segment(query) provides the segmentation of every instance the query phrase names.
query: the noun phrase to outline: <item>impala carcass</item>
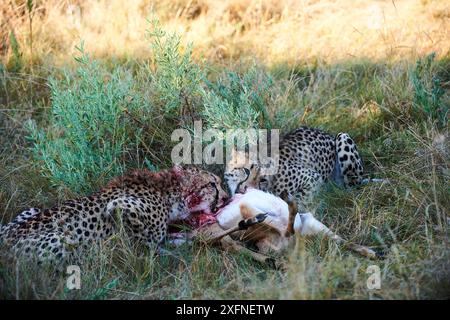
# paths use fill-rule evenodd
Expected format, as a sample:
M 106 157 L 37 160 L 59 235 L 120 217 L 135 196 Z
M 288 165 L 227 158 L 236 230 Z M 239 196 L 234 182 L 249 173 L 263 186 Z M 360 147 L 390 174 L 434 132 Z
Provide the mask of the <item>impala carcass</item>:
M 215 213 L 204 217 L 196 216 L 195 228 L 184 237 L 179 234 L 171 241 L 176 244 L 188 240 L 199 239 L 213 245 L 220 245 L 223 249 L 240 252 L 246 252 L 258 261 L 272 264 L 277 262 L 271 257 L 272 253 L 278 253 L 287 248 L 294 235 L 301 237 L 312 236 L 321 234 L 345 245 L 349 248 L 367 257 L 374 258 L 376 254 L 373 250 L 367 247 L 347 242 L 319 221 L 310 213 L 299 213 L 295 202 L 287 195 L 282 198 L 255 188 L 248 188 L 244 194 L 236 194 L 232 197 L 230 202 Z M 255 248 L 255 251 L 248 248 Z

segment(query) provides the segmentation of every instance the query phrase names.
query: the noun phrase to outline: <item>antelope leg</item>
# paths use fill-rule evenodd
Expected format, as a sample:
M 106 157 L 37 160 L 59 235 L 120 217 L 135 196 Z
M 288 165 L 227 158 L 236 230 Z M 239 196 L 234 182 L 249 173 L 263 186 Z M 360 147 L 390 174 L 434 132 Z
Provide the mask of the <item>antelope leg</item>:
M 285 191 L 284 190 L 280 196 L 288 205 L 289 213 L 289 218 L 287 227 L 285 233 L 285 237 L 289 237 L 295 233 L 294 228 L 294 222 L 298 211 L 298 207 L 297 203 L 292 196 Z
M 376 252 L 371 249 L 367 247 L 352 243 L 345 240 L 341 237 L 333 232 L 326 226 L 322 223 L 313 217 L 312 213 L 307 213 L 303 214 L 297 214 L 294 224 L 294 230 L 301 236 L 307 236 L 316 235 L 321 233 L 335 241 L 342 244 L 352 250 L 366 257 L 371 258 L 376 258 L 377 256 Z
M 230 229 L 214 234 L 213 238 L 208 239 L 207 242 L 210 243 L 214 243 L 219 241 L 223 238 L 235 232 L 245 230 L 254 225 L 263 222 L 267 216 L 266 212 L 263 214 L 259 214 L 251 218 L 241 220 L 238 224 L 238 225 Z
M 220 241 L 222 247 L 226 250 L 232 251 L 240 253 L 244 253 L 249 255 L 255 260 L 262 263 L 268 264 L 274 267 L 275 268 L 281 267 L 281 265 L 277 264 L 275 260 L 275 259 L 272 258 L 268 256 L 251 250 L 245 247 L 230 237 L 226 236 L 228 237 L 223 237 Z

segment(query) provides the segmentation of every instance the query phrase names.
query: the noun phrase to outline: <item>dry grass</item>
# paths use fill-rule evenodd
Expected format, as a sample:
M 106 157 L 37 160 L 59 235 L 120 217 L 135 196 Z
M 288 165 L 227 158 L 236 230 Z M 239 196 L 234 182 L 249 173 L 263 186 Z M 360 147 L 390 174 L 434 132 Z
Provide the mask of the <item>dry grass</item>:
M 346 0 L 342 1 L 288 0 L 267 1 L 233 0 L 221 1 L 205 0 L 149 1 L 142 0 L 120 1 L 112 0 L 88 1 L 72 1 L 50 0 L 36 2 L 33 23 L 34 56 L 45 61 L 64 63 L 81 39 L 85 41 L 87 51 L 99 57 L 148 58 L 148 47 L 143 38 L 147 23 L 146 19 L 154 12 L 160 19 L 164 28 L 183 35 L 183 41 L 195 43 L 196 55 L 205 57 L 210 60 L 227 62 L 247 57 L 254 57 L 266 64 L 285 63 L 298 64 L 305 60 L 318 59 L 328 62 L 362 57 L 379 60 L 386 59 L 414 59 L 435 50 L 440 57 L 447 54 L 450 48 L 450 6 L 447 1 L 402 0 L 388 1 Z M 28 57 L 29 26 L 24 1 L 5 1 L 0 7 L 1 34 L 0 39 L 7 40 L 10 31 L 14 31 Z M 7 59 L 12 53 L 7 45 L 0 48 Z

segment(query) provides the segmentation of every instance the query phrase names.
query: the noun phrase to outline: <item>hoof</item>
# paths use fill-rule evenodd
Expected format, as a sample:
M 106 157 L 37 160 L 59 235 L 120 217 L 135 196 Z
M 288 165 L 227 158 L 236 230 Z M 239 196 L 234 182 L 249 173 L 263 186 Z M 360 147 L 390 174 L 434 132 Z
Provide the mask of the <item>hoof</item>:
M 375 252 L 376 258 L 381 259 L 385 259 L 387 257 L 388 251 L 385 249 L 375 249 L 374 252 Z
M 260 213 L 262 214 L 258 214 L 256 217 L 255 215 L 256 223 L 260 223 L 264 221 L 268 215 L 268 213 Z
M 261 213 L 263 214 L 259 214 L 254 217 L 240 221 L 238 225 L 240 230 L 245 230 L 249 228 L 250 226 L 263 222 L 266 218 L 268 214 L 266 213 Z

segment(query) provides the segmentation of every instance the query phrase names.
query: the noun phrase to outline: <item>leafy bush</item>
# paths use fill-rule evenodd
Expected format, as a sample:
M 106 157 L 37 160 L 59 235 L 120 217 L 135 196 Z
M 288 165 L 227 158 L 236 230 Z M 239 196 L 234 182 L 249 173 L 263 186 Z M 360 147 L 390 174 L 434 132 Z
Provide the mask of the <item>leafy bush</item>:
M 182 52 L 180 36 L 174 33 L 168 33 L 161 29 L 158 20 L 151 21 L 152 28 L 147 32 L 151 41 L 151 48 L 153 56 L 153 63 L 150 75 L 153 94 L 153 98 L 155 105 L 159 106 L 166 117 L 173 119 L 181 119 L 181 125 L 189 127 L 193 119 L 199 116 L 194 105 L 200 105 L 199 101 L 202 82 L 205 77 L 204 71 L 198 65 L 192 61 L 192 46 L 190 45 Z
M 158 164 L 166 165 L 171 146 L 167 141 L 174 129 L 180 127 L 193 129 L 193 120 L 204 118 L 206 127 L 223 130 L 233 128 L 280 128 L 275 116 L 270 114 L 268 106 L 277 107 L 271 99 L 272 78 L 262 70 L 254 67 L 244 74 L 228 71 L 215 82 L 208 81 L 205 69 L 192 61 L 191 46 L 184 50 L 180 45 L 180 38 L 175 34 L 168 34 L 159 27 L 157 21 L 153 21 L 149 32 L 153 57 L 151 66 L 143 68 L 141 64 L 132 77 L 131 72 L 122 68 L 116 68 L 111 72 L 97 62 L 90 60 L 81 47 L 75 72 L 65 70 L 61 79 L 53 78 L 49 80 L 52 104 L 47 128 L 43 130 L 29 122 L 30 138 L 34 144 L 31 150 L 41 165 L 40 171 L 57 187 L 79 193 L 86 193 L 96 189 L 112 176 L 122 174 L 132 152 L 139 157 L 138 165 L 144 165 L 154 170 Z
M 133 92 L 132 88 L 133 80 L 130 74 L 119 68 L 110 73 L 105 70 L 95 61 L 91 61 L 80 47 L 81 56 L 76 59 L 78 65 L 75 73 L 65 71 L 61 80 L 53 78 L 49 80 L 52 103 L 49 125 L 46 130 L 38 129 L 33 123 L 29 123 L 30 137 L 34 144 L 32 150 L 36 158 L 42 161 L 42 173 L 49 178 L 54 185 L 60 188 L 67 188 L 76 192 L 87 192 L 101 185 L 107 178 L 119 174 L 123 171 L 123 159 L 124 153 L 131 148 L 134 142 L 133 136 L 139 132 L 136 128 L 133 132 L 132 126 L 127 125 L 126 121 L 122 115 L 126 108 L 133 109 L 143 105 L 140 97 Z
M 253 128 L 265 127 L 272 128 L 272 122 L 267 109 L 267 105 L 269 94 L 269 89 L 272 85 L 272 81 L 271 77 L 255 67 L 251 67 L 247 73 L 241 75 L 236 72 L 232 71 L 225 72 L 216 82 L 207 82 L 208 85 L 206 89 L 202 91 L 202 96 L 204 100 L 204 109 L 203 116 L 209 126 L 216 129 Z
M 206 121 L 207 126 L 218 129 L 260 127 L 272 127 L 272 120 L 268 113 L 267 104 L 270 94 L 269 89 L 273 83 L 272 78 L 262 70 L 255 67 L 250 68 L 244 75 L 234 71 L 227 71 L 215 82 L 208 81 L 206 67 L 192 61 L 192 44 L 183 50 L 179 35 L 172 33 L 168 33 L 162 30 L 157 20 L 152 20 L 152 29 L 148 33 L 151 40 L 151 47 L 153 55 L 153 63 L 150 75 L 151 80 L 154 104 L 160 107 L 167 117 L 185 120 L 180 124 L 186 127 L 191 127 L 192 120 L 202 118 Z

